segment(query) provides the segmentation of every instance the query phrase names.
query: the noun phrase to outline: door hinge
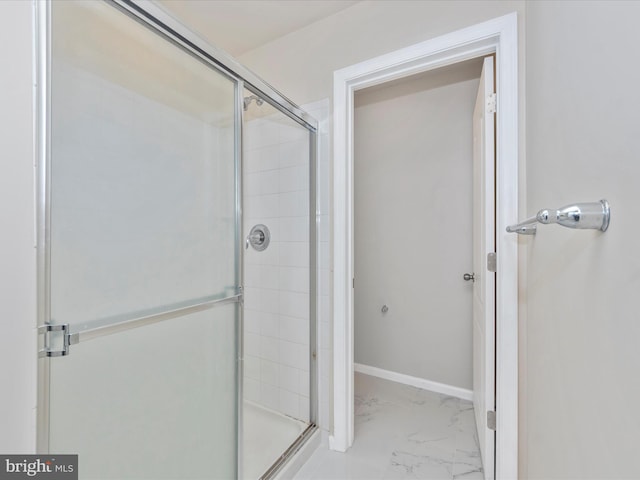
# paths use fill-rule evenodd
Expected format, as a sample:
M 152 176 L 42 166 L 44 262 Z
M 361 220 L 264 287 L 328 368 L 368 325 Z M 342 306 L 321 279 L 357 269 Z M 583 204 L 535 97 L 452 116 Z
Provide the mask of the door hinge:
M 496 113 L 497 109 L 497 95 L 496 93 L 492 93 L 487 96 L 486 101 L 486 110 L 488 114 Z
M 497 255 L 495 252 L 491 252 L 487 254 L 487 270 L 495 273 L 497 270 Z
M 44 334 L 44 348 L 39 351 L 39 357 L 54 357 L 65 356 L 69 354 L 69 347 L 71 343 L 71 336 L 69 333 L 69 324 L 63 324 L 57 325 L 45 324 L 45 325 L 38 327 L 38 334 Z
M 496 412 L 494 411 L 487 411 L 487 428 L 496 431 Z

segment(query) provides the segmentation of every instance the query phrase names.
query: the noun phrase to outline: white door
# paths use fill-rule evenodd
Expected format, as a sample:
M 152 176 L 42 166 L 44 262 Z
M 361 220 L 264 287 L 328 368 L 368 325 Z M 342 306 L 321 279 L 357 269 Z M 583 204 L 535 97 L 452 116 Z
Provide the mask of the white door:
M 487 254 L 495 251 L 495 127 L 494 75 L 493 57 L 486 57 L 484 61 L 473 117 L 473 263 L 475 279 L 473 290 L 473 383 L 475 416 L 482 459 L 486 479 L 494 479 L 495 432 L 487 427 L 487 411 L 495 409 L 495 274 L 487 270 Z

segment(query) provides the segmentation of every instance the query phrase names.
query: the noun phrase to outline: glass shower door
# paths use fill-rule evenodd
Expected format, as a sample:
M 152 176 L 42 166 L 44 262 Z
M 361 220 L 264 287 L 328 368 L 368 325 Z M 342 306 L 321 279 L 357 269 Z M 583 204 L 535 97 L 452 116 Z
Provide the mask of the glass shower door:
M 44 267 L 49 292 L 44 317 L 52 330 L 46 335 L 49 350 L 69 353 L 47 359 L 49 417 L 46 444 L 50 453 L 78 454 L 80 478 L 175 479 L 234 478 L 237 474 L 239 271 L 236 147 L 236 83 L 106 2 L 50 2 L 51 27 L 50 160 L 48 171 L 47 260 Z

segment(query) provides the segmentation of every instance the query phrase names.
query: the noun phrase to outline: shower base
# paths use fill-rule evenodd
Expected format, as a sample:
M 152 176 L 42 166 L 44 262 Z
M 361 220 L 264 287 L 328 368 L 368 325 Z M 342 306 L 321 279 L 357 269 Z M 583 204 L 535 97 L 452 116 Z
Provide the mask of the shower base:
M 309 424 L 273 411 L 245 400 L 243 413 L 244 417 L 243 440 L 244 444 L 243 459 L 243 479 L 248 480 L 258 480 L 305 430 Z

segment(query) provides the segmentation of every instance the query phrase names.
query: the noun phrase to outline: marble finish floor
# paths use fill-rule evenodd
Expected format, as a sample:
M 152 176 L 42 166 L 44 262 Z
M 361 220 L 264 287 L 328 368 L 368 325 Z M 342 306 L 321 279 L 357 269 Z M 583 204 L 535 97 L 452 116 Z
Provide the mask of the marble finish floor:
M 471 402 L 447 396 L 362 374 L 355 373 L 355 439 L 352 448 L 346 453 L 332 452 L 321 446 L 295 476 L 295 480 L 362 479 L 484 479 L 477 437 L 473 406 Z

